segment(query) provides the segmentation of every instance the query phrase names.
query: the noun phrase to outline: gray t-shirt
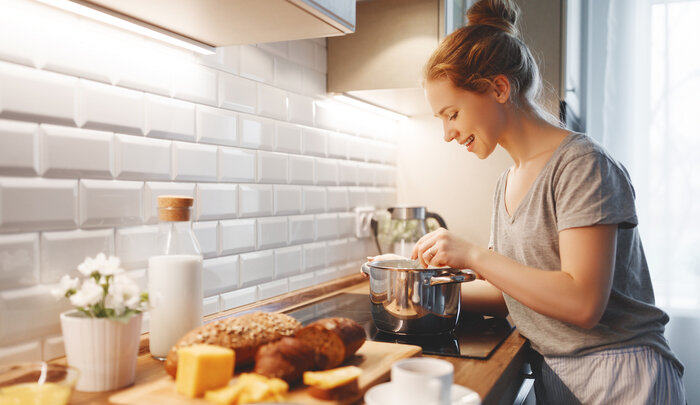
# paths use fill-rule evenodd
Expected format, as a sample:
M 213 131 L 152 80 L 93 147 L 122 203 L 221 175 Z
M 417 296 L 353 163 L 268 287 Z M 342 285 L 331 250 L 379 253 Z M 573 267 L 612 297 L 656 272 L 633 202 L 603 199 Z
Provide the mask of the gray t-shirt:
M 508 170 L 501 175 L 495 191 L 490 246 L 493 250 L 518 262 L 534 268 L 560 271 L 559 232 L 568 228 L 590 226 L 600 224 L 618 224 L 616 257 L 612 287 L 608 304 L 599 323 L 590 330 L 540 314 L 504 293 L 506 303 L 513 320 L 522 335 L 529 339 L 533 348 L 544 356 L 573 356 L 605 349 L 636 345 L 649 345 L 671 360 L 681 373 L 684 368 L 671 351 L 663 334 L 668 315 L 654 305 L 654 296 L 648 268 L 637 228 L 634 191 L 627 170 L 612 158 L 602 147 L 584 134 L 572 133 L 563 140 L 537 177 L 526 195 L 511 216 L 506 212 L 504 196 Z

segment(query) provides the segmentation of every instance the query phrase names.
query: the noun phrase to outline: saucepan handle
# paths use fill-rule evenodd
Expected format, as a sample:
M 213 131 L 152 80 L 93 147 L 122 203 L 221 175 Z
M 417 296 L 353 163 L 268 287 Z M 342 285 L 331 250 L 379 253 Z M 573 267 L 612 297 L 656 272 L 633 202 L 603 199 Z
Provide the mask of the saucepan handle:
M 443 284 L 460 283 L 472 281 L 476 279 L 476 274 L 473 270 L 465 269 L 457 273 L 447 274 L 446 275 L 434 276 L 424 280 L 424 283 L 431 286 L 439 285 Z
M 370 269 L 368 263 L 363 263 L 361 267 L 361 271 L 365 274 L 369 276 L 370 274 Z

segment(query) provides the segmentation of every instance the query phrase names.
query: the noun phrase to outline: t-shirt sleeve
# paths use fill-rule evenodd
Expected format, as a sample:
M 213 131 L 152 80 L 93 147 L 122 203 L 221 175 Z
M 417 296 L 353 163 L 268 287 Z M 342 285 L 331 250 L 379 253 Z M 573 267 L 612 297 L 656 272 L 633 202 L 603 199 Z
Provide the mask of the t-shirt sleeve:
M 616 163 L 601 152 L 595 151 L 578 157 L 567 163 L 562 169 L 555 182 L 554 189 L 554 197 L 558 232 L 568 228 L 581 227 L 603 224 L 618 224 L 620 228 L 634 228 L 638 223 L 635 206 L 635 194 L 627 171 L 620 165 Z

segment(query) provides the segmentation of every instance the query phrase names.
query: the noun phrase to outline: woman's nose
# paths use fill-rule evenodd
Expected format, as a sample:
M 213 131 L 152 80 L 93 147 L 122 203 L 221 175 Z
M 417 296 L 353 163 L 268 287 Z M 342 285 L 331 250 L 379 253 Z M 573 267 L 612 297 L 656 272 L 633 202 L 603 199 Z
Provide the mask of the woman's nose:
M 444 125 L 444 140 L 445 142 L 449 142 L 453 140 L 457 136 L 458 132 L 456 129 L 452 128 L 448 125 Z

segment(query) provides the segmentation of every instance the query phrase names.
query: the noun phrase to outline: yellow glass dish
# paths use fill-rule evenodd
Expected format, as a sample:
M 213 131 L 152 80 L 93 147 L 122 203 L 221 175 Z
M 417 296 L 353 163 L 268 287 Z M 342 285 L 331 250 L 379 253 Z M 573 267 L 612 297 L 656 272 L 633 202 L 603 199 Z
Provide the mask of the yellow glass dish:
M 0 366 L 0 405 L 64 405 L 68 403 L 73 389 L 77 381 L 79 374 L 78 370 L 68 366 L 38 362 L 33 363 L 26 363 L 4 366 Z

